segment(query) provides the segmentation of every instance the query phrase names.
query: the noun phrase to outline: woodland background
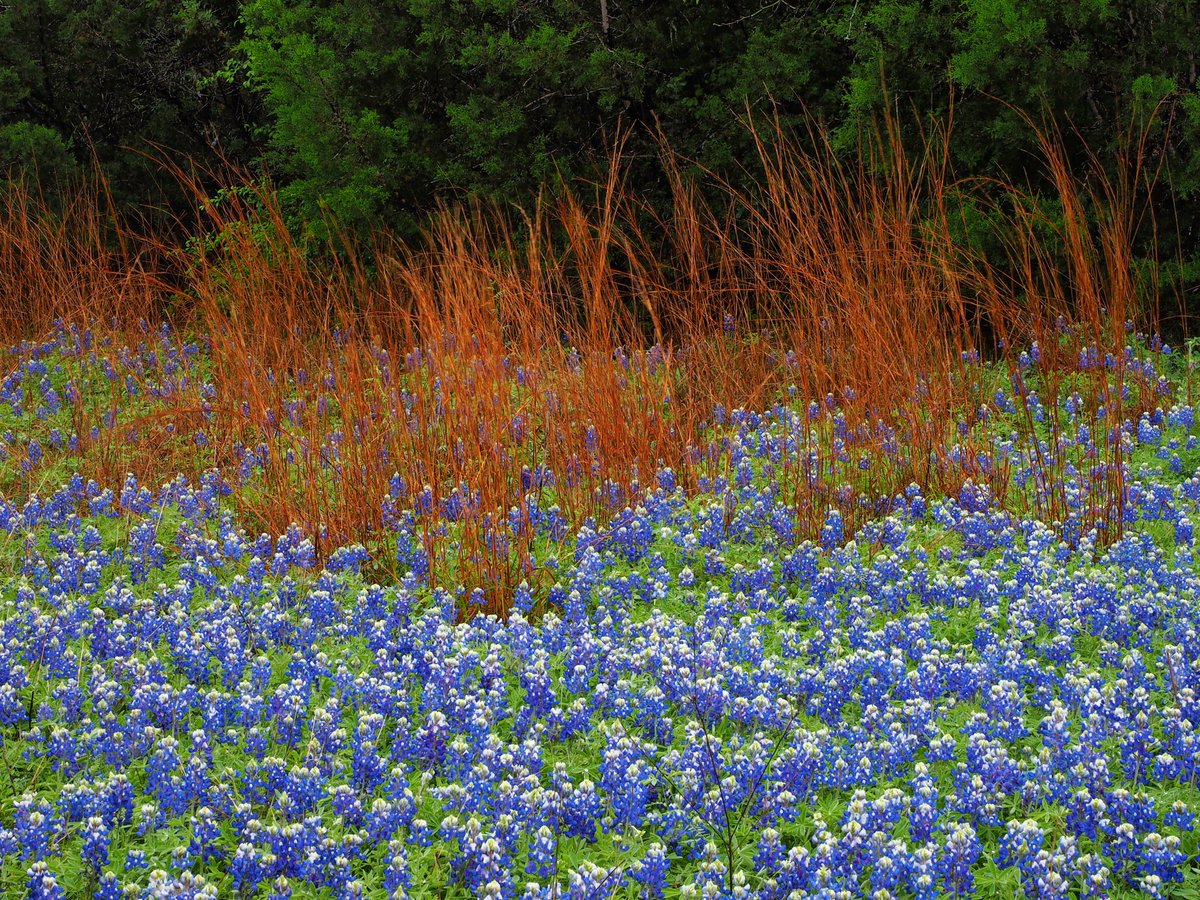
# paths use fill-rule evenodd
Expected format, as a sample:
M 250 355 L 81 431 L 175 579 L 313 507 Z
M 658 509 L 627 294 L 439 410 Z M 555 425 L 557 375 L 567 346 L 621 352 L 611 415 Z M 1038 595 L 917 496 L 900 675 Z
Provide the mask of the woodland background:
M 778 117 L 785 131 L 852 155 L 863 131 L 889 110 L 905 142 L 919 143 L 952 120 L 948 150 L 954 178 L 1026 184 L 1055 203 L 1036 158 L 1039 138 L 1023 116 L 1058 129 L 1069 162 L 1081 171 L 1098 158 L 1110 171 L 1140 152 L 1146 157 L 1139 186 L 1150 200 L 1138 239 L 1138 257 L 1157 262 L 1176 299 L 1165 316 L 1200 312 L 1200 142 L 1200 11 L 1195 3 L 1158 0 L 867 0 L 751 3 L 684 0 L 395 0 L 186 0 L 16 0 L 0 6 L 0 170 L 35 174 L 40 191 L 51 196 L 99 165 L 118 207 L 165 220 L 189 202 L 162 160 L 189 160 L 213 172 L 232 166 L 276 190 L 283 210 L 313 238 L 378 229 L 414 235 L 441 201 L 471 197 L 528 207 L 541 190 L 597 174 L 621 134 L 626 179 L 648 201 L 670 194 L 656 144 L 663 139 L 682 157 L 736 186 L 759 177 L 748 117 Z M 961 228 L 987 241 L 984 208 L 964 200 Z

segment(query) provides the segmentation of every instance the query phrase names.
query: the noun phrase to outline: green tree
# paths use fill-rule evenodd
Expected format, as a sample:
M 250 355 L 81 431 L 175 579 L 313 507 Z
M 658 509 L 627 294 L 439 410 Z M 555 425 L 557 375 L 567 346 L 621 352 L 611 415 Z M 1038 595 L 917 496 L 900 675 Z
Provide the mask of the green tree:
M 778 2 L 755 11 L 738 2 L 624 2 L 620 0 L 463 0 L 452 4 L 423 0 L 381 4 L 364 0 L 250 0 L 245 5 L 244 73 L 271 113 L 270 158 L 288 200 L 313 223 L 326 211 L 352 226 L 382 215 L 394 223 L 417 221 L 436 195 L 454 189 L 510 200 L 526 198 L 559 173 L 579 173 L 589 157 L 602 153 L 622 125 L 633 128 L 631 158 L 650 157 L 656 122 L 677 148 L 709 165 L 730 166 L 745 158 L 750 144 L 736 121 L 748 102 L 761 107 L 772 96 L 783 102 L 789 115 L 798 115 L 801 101 L 821 113 L 835 113 L 841 104 L 841 80 L 850 61 L 845 40 L 835 29 L 848 3 L 815 4 L 802 14 Z M 653 187 L 647 166 L 641 185 Z
M 156 145 L 208 164 L 226 158 L 249 161 L 259 106 L 248 92 L 214 76 L 229 63 L 230 49 L 240 37 L 237 0 L 16 0 L 0 10 L 0 168 L 35 166 L 45 183 L 90 166 L 93 151 L 104 167 L 119 198 L 130 203 L 161 202 L 165 183 L 156 164 L 139 155 Z
M 387 5 L 362 0 L 246 0 L 241 72 L 261 95 L 269 115 L 269 159 L 293 208 L 312 223 L 328 212 L 352 227 L 380 219 L 412 226 L 439 196 L 455 189 L 515 201 L 527 199 L 558 173 L 579 174 L 624 125 L 633 131 L 628 148 L 636 185 L 650 196 L 662 185 L 653 164 L 653 132 L 659 125 L 677 150 L 734 178 L 754 153 L 739 116 L 771 106 L 791 126 L 814 116 L 835 129 L 840 147 L 853 149 L 860 128 L 876 121 L 888 96 L 900 122 L 946 117 L 955 98 L 953 158 L 958 174 L 1022 178 L 1037 170 L 1035 136 L 1021 115 L 1050 113 L 1065 130 L 1075 163 L 1084 162 L 1086 146 L 1110 160 L 1123 137 L 1167 97 L 1173 104 L 1157 126 L 1149 146 L 1152 165 L 1163 164 L 1164 178 L 1155 198 L 1163 246 L 1195 247 L 1200 216 L 1191 211 L 1200 182 L 1196 74 L 1200 29 L 1193 1 L 1170 4 L 1142 0 L 879 0 L 746 3 L 684 0 L 459 0 L 455 3 L 409 0 Z

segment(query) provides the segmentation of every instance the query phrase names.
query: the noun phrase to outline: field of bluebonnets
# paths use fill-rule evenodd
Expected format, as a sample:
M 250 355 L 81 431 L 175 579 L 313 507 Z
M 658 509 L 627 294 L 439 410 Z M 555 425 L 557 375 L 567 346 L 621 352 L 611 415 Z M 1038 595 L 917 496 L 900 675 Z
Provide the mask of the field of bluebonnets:
M 567 204 L 554 212 L 571 250 L 555 259 L 533 220 L 521 246 L 480 237 L 480 217 L 447 215 L 426 248 L 373 271 L 313 269 L 259 198 L 225 195 L 211 245 L 188 248 L 188 321 L 156 312 L 166 279 L 140 255 L 115 266 L 96 238 L 103 209 L 48 224 L 11 200 L 0 239 L 8 334 L 40 321 L 41 334 L 10 340 L 0 384 L 0 886 L 9 897 L 664 898 L 1200 897 L 1196 818 L 1200 811 L 1199 446 L 1190 355 L 1141 330 L 1118 216 L 1098 235 L 1071 228 L 1071 187 L 1063 180 L 1068 278 L 1046 277 L 1032 251 L 1019 290 L 979 267 L 946 263 L 946 243 L 912 201 L 918 164 L 876 180 L 814 168 L 800 158 L 775 160 L 774 192 L 732 237 L 680 182 L 669 233 L 693 268 L 652 268 L 624 230 L 618 189 L 596 208 Z M 637 316 L 614 314 L 632 284 L 643 300 Z M 613 246 L 636 262 L 614 270 Z

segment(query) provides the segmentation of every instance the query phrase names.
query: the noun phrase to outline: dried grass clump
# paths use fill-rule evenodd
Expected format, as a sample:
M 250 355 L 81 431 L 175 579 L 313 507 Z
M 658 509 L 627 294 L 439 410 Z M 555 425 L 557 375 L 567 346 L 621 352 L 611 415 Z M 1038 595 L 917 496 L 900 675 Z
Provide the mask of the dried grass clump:
M 173 385 L 150 409 L 115 427 L 128 382 L 112 381 L 110 402 L 76 402 L 79 467 L 110 484 L 129 470 L 160 481 L 215 465 L 230 471 L 252 457 L 256 478 L 233 498 L 262 527 L 278 532 L 297 521 L 317 535 L 324 549 L 379 533 L 384 496 L 415 509 L 432 571 L 485 591 L 499 609 L 518 582 L 534 578 L 527 528 L 508 527 L 553 504 L 570 525 L 605 518 L 632 501 L 663 465 L 687 488 L 726 472 L 729 448 L 711 442 L 720 411 L 791 404 L 796 446 L 775 471 L 803 532 L 815 533 L 832 504 L 856 524 L 911 483 L 952 494 L 969 478 L 1053 521 L 1067 514 L 1067 472 L 1092 471 L 1089 524 L 1119 532 L 1123 451 L 1115 429 L 1133 404 L 1154 402 L 1154 385 L 1131 383 L 1125 360 L 1126 321 L 1141 311 L 1131 249 L 1137 228 L 1134 182 L 1084 181 L 1070 171 L 1054 139 L 1043 146 L 1062 216 L 1053 223 L 1013 187 L 955 182 L 946 165 L 948 134 L 933 134 L 913 158 L 890 126 L 846 163 L 819 136 L 807 152 L 775 127 L 757 129 L 761 180 L 753 192 L 689 176 L 685 162 L 663 147 L 672 201 L 665 213 L 650 208 L 623 179 L 619 147 L 605 183 L 539 200 L 526 217 L 483 206 L 444 209 L 432 218 L 423 244 L 409 248 L 380 233 L 368 247 L 342 237 L 335 252 L 315 255 L 294 235 L 270 190 L 241 186 L 212 201 L 198 179 L 175 172 L 197 198 L 193 243 L 146 238 L 114 224 L 101 190 L 82 191 L 56 214 L 14 181 L 0 205 L 0 325 L 10 343 L 65 321 L 92 331 L 88 350 L 72 356 L 76 379 L 97 378 L 106 361 L 136 383 Z M 1004 358 L 1018 391 L 1028 378 L 1015 352 L 1031 340 L 1044 351 L 1036 372 L 1050 397 L 1069 382 L 1087 386 L 1102 458 L 1082 458 L 1053 402 L 1041 438 L 1027 402 L 1023 437 L 1044 478 L 1018 490 L 987 432 L 988 390 L 971 361 L 982 350 Z M 151 339 L 161 319 L 205 341 L 213 395 L 201 395 L 201 379 L 175 379 L 156 362 L 130 370 L 118 348 Z M 970 193 L 1003 198 L 1010 265 L 998 271 L 961 243 L 954 211 Z

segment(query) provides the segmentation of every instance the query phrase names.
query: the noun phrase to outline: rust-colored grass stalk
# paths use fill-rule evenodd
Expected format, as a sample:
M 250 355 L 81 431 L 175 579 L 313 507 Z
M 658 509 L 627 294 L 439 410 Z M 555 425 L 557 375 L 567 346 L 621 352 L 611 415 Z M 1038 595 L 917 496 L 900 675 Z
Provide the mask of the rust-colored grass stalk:
M 185 246 L 111 227 L 103 191 L 83 192 L 56 215 L 15 181 L 0 206 L 0 325 L 9 341 L 43 333 L 57 320 L 95 328 L 94 349 L 72 356 L 79 384 L 115 370 L 107 402 L 75 401 L 79 467 L 112 483 L 128 469 L 159 481 L 212 466 L 253 475 L 233 499 L 260 528 L 279 533 L 295 521 L 310 529 L 325 552 L 344 542 L 379 538 L 385 496 L 413 510 L 435 580 L 484 592 L 489 608 L 503 610 L 517 583 L 539 579 L 530 524 L 554 504 L 569 524 L 601 520 L 636 500 L 661 466 L 672 467 L 685 489 L 729 473 L 730 447 L 713 441 L 712 423 L 738 409 L 772 410 L 788 424 L 793 447 L 774 468 L 802 532 L 815 534 L 830 506 L 840 507 L 854 528 L 914 481 L 930 491 L 955 494 L 969 478 L 1053 521 L 1067 515 L 1069 474 L 1093 470 L 1088 525 L 1119 531 L 1124 468 L 1118 423 L 1126 413 L 1125 321 L 1138 310 L 1138 286 L 1133 279 L 1134 181 L 1084 191 L 1054 139 L 1045 140 L 1047 170 L 1057 190 L 1059 241 L 1048 245 L 1043 208 L 1011 187 L 954 182 L 948 167 L 948 131 L 932 133 L 917 157 L 906 154 L 891 122 L 846 162 L 815 131 L 806 153 L 776 125 L 752 125 L 763 177 L 753 189 L 737 190 L 662 149 L 671 198 L 667 214 L 649 208 L 623 179 L 619 145 L 604 183 L 538 200 L 527 217 L 480 205 L 438 211 L 419 246 L 403 246 L 382 233 L 366 248 L 343 236 L 331 252 L 315 253 L 294 235 L 271 190 L 243 185 L 210 200 L 197 177 L 175 171 L 197 197 L 195 241 Z M 998 453 L 988 429 L 990 390 L 971 361 L 995 337 L 1021 404 L 1023 448 L 1041 474 L 1031 487 L 1014 484 L 1012 459 Z M 1006 222 L 1010 264 L 1000 272 L 957 241 L 952 200 L 978 188 L 978 198 L 1016 198 Z M 131 365 L 118 348 L 151 341 L 164 320 L 206 344 L 204 377 L 178 378 L 158 360 Z M 1075 382 L 1088 385 L 1090 409 L 1104 409 L 1095 443 L 1103 458 L 1079 459 L 1055 397 Z M 156 402 L 134 415 L 120 407 L 131 385 L 156 390 Z M 1021 368 L 1016 350 L 1035 339 L 1043 353 L 1035 373 Z M 1035 375 L 1044 393 L 1046 421 L 1038 424 L 1025 387 Z M 1083 378 L 1091 359 L 1115 359 L 1101 377 Z M 1136 385 L 1134 404 L 1152 401 L 1154 385 Z

